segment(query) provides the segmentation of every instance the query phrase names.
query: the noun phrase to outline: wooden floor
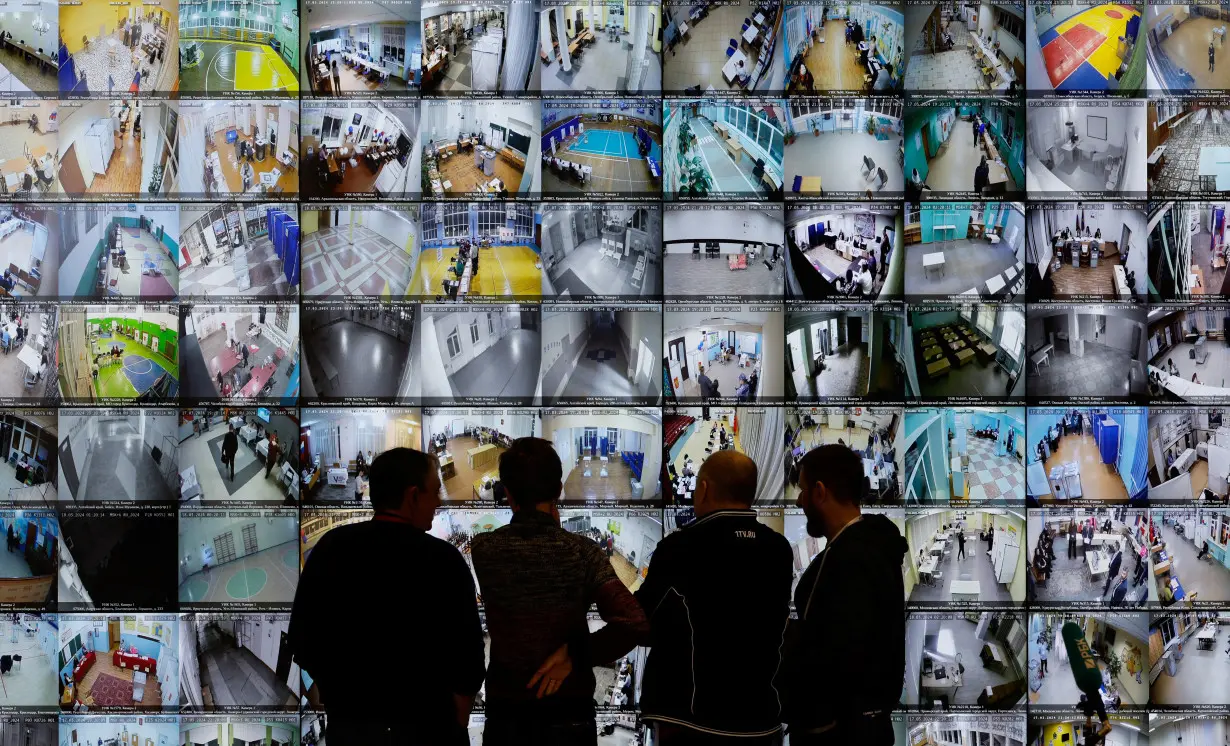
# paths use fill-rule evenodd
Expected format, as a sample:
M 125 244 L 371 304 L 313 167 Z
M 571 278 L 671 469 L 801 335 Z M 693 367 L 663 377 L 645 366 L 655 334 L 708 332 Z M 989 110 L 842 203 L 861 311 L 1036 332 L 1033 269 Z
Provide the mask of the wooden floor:
M 474 155 L 470 152 L 463 152 L 446 159 L 438 165 L 442 180 L 450 181 L 452 185 L 446 192 L 453 195 L 464 194 L 472 191 L 481 184 L 489 183 L 493 177 L 484 175 L 474 164 Z M 515 169 L 509 162 L 498 156 L 494 162 L 494 176 L 502 180 L 511 197 L 519 191 L 524 171 Z
M 448 440 L 448 449 L 452 455 L 456 470 L 456 476 L 444 480 L 442 488 L 447 495 L 447 499 L 454 502 L 471 501 L 475 499 L 473 488 L 475 481 L 485 474 L 498 468 L 498 458 L 478 469 L 470 468 L 466 452 L 480 445 L 476 439 L 466 436 Z M 502 451 L 507 450 L 496 445 L 497 450 Z
M 863 80 L 867 70 L 858 63 L 855 45 L 845 44 L 845 20 L 828 20 L 825 25 L 825 43 L 814 43 L 805 58 L 805 65 L 814 78 L 813 91 L 822 92 L 833 90 L 863 90 L 870 87 Z
M 1079 462 L 1082 494 L 1083 500 L 1101 500 L 1109 502 L 1125 502 L 1128 496 L 1123 480 L 1118 474 L 1113 464 L 1104 464 L 1096 442 L 1092 435 L 1069 434 L 1060 438 L 1058 450 L 1052 453 L 1043 466 L 1048 475 L 1054 466 L 1070 462 Z M 1039 502 L 1055 502 L 1044 496 Z
M 1052 274 L 1052 279 L 1055 296 L 1090 295 L 1112 296 L 1115 292 L 1114 267 L 1120 264 L 1120 256 L 1116 248 L 1114 253 L 1108 256 L 1104 253 L 1100 256 L 1097 268 L 1084 266 L 1077 268 L 1072 267 L 1070 261 L 1063 263 L 1060 269 Z M 1106 242 L 1108 246 L 1113 246 L 1115 242 Z
M 1230 44 L 1214 45 L 1214 72 L 1209 72 L 1208 51 L 1213 29 L 1224 25 L 1224 22 L 1202 17 L 1190 17 L 1175 28 L 1170 36 L 1161 42 L 1161 49 L 1175 65 L 1187 71 L 1194 79 L 1193 88 L 1204 89 L 1221 89 L 1230 88 Z
M 105 674 L 121 680 L 129 681 L 133 680 L 133 670 L 115 667 L 112 662 L 112 652 L 97 652 L 96 661 L 77 686 L 77 697 L 88 706 L 94 706 L 95 702 L 89 693 L 101 674 Z M 156 707 L 162 704 L 161 686 L 156 675 L 148 675 L 143 698 L 139 704 L 144 707 Z
M 632 471 L 618 456 L 612 456 L 606 466 L 608 473 L 607 477 L 600 477 L 601 461 L 595 458 L 589 462 L 592 476 L 588 477 L 583 476 L 587 464 L 583 461 L 572 469 L 565 480 L 564 489 L 565 498 L 571 500 L 600 500 L 604 501 L 633 498 L 631 486 Z
M 135 195 L 141 192 L 142 157 L 141 152 L 142 138 L 135 136 L 130 125 L 128 129 L 122 134 L 117 131 L 115 138 L 115 148 L 107 167 L 106 173 L 102 175 L 95 175 L 93 181 L 86 191 L 87 194 L 128 194 Z
M 293 195 L 299 192 L 299 171 L 288 169 L 276 159 L 275 155 L 267 145 L 264 160 L 258 160 L 254 157 L 251 163 L 254 172 L 253 183 L 260 184 L 260 174 L 270 172 L 276 167 L 282 172 L 275 185 L 282 188 L 282 194 Z M 230 160 L 239 150 L 239 141 L 233 144 L 226 144 L 227 129 L 214 132 L 214 142 L 221 144 L 217 149 L 228 191 L 233 194 L 243 194 L 242 176 L 239 168 Z M 253 141 L 251 137 L 240 137 L 239 140 Z M 214 149 L 207 146 L 206 155 L 208 156 Z

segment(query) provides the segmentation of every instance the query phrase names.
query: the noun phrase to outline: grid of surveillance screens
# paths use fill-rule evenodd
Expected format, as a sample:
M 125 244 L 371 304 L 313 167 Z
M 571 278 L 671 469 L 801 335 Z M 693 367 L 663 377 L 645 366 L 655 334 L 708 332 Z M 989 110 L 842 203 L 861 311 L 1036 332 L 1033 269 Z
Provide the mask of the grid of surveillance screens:
M 736 449 L 760 467 L 754 510 L 794 547 L 796 577 L 822 549 L 796 504 L 797 463 L 815 445 L 838 443 L 860 452 L 870 489 L 864 511 L 887 514 L 905 537 L 906 677 L 894 720 L 897 746 L 1042 746 L 1086 742 L 1059 627 L 1075 621 L 1098 665 L 1115 744 L 1222 744 L 1230 735 L 1230 242 L 1230 6 L 1220 3 L 754 0 L 299 0 L 147 2 L 0 0 L 0 127 L 0 233 L 0 533 L 0 741 L 31 746 L 94 744 L 323 743 L 327 725 L 304 696 L 310 681 L 280 644 L 304 559 L 329 529 L 372 516 L 364 465 L 388 448 L 407 447 L 439 455 L 442 502 L 430 533 L 458 547 L 509 522 L 510 507 L 497 499 L 498 457 L 519 436 L 550 439 L 565 465 L 562 525 L 605 544 L 617 575 L 633 589 L 645 578 L 657 541 L 690 523 L 698 469 L 715 450 Z M 644 649 L 595 677 L 600 745 L 654 743 L 638 707 Z M 471 743 L 482 743 L 483 697 L 471 717 Z M 240 448 L 223 464 L 222 440 L 233 428 Z

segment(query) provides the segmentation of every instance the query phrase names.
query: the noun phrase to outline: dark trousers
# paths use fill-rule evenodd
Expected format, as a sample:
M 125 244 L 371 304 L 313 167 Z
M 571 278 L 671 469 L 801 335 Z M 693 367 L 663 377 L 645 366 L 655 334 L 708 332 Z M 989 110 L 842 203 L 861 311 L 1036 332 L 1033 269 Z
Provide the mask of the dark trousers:
M 265 476 L 267 479 L 269 475 L 276 462 L 276 459 L 271 453 L 267 459 Z
M 958 558 L 965 558 L 965 553 L 964 548 L 965 550 L 964 542 L 959 542 L 958 549 Z
M 1039 671 L 1040 675 L 1045 675 L 1048 671 L 1046 658 L 1041 658 L 1039 664 Z
M 655 744 L 661 746 L 781 746 L 783 738 L 781 732 L 769 736 L 751 737 L 720 736 L 706 733 L 686 727 L 663 723 L 654 723 Z
M 235 474 L 234 459 L 234 454 L 229 454 L 227 459 L 226 465 L 229 469 L 229 477 L 233 482 Z
M 484 724 L 483 737 L 483 746 L 523 746 L 527 744 L 534 744 L 538 746 L 597 746 L 597 729 L 595 720 L 591 718 L 564 722 L 551 722 L 533 718 L 510 718 L 509 717 L 488 717 Z

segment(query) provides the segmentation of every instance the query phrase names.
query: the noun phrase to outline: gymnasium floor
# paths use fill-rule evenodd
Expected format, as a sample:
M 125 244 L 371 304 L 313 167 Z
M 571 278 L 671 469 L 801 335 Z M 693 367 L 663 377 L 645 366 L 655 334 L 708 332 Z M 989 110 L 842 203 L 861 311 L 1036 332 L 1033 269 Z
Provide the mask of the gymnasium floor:
M 96 384 L 99 396 L 107 398 L 134 398 L 151 387 L 164 372 L 170 372 L 172 377 L 177 380 L 177 371 L 174 364 L 131 339 L 122 339 L 124 346 L 122 361 L 100 368 Z M 108 344 L 108 340 L 99 340 L 105 349 Z
M 1039 35 L 1039 40 L 1051 83 L 1056 90 L 1108 90 L 1107 79 L 1115 74 L 1122 63 L 1119 38 L 1126 35 L 1128 25 L 1132 18 L 1141 16 L 1140 12 L 1123 5 L 1107 3 L 1083 11 Z
M 179 601 L 195 603 L 218 603 L 245 601 L 275 603 L 292 601 L 298 581 L 299 549 L 296 539 L 209 569 L 207 573 L 197 572 L 185 579 L 179 586 Z
M 584 183 L 562 176 L 545 163 L 542 168 L 544 193 L 583 193 L 587 192 L 637 194 L 657 191 L 658 181 L 651 176 L 645 157 L 640 156 L 637 142 L 631 130 L 592 128 L 587 122 L 586 130 L 576 142 L 566 148 L 557 148 L 556 157 L 592 167 L 594 171 Z M 662 162 L 661 145 L 651 137 L 650 154 L 660 166 Z
M 539 298 L 542 293 L 542 270 L 539 255 L 534 249 L 526 245 L 498 246 L 479 249 L 479 272 L 472 280 L 471 294 L 489 297 Z M 442 282 L 450 265 L 449 258 L 457 256 L 455 247 L 441 250 L 426 249 L 420 252 L 418 267 L 406 294 L 433 297 L 442 294 Z
M 200 48 L 202 57 L 200 64 L 180 69 L 180 90 L 185 93 L 204 94 L 262 91 L 296 94 L 299 88 L 296 74 L 278 54 L 267 45 L 232 41 L 185 40 L 195 42 Z

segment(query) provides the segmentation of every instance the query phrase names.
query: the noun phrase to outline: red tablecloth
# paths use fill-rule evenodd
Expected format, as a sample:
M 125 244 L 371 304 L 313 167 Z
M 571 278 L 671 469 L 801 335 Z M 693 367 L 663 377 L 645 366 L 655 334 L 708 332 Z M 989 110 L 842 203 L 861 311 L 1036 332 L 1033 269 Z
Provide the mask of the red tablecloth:
M 123 664 L 130 669 L 144 672 L 148 674 L 152 674 L 156 673 L 156 663 L 155 659 L 126 653 L 117 650 L 113 652 L 113 665 L 119 668 Z
M 252 368 L 252 379 L 240 390 L 240 395 L 249 398 L 258 396 L 265 384 L 272 376 L 276 368 L 276 364 L 272 364 L 267 366 L 261 366 Z
M 96 654 L 92 651 L 86 653 L 80 664 L 75 667 L 73 673 L 73 678 L 76 683 L 80 683 L 81 681 L 88 672 L 96 660 Z
M 225 376 L 239 364 L 240 360 L 240 356 L 234 349 L 226 348 L 209 362 L 209 368 L 212 375 L 216 377 L 219 371 Z

